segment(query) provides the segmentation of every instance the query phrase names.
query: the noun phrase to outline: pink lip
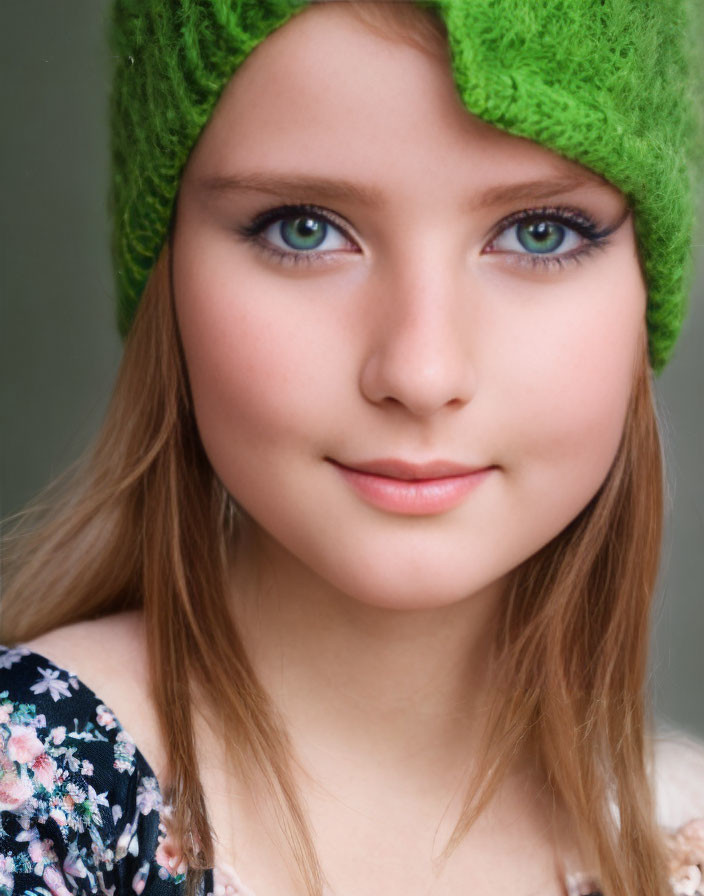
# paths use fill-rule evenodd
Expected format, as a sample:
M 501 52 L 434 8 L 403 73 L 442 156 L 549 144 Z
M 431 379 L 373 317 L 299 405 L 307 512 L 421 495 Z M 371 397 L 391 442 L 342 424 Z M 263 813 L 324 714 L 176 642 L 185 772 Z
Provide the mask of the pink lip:
M 331 460 L 343 477 L 363 499 L 384 510 L 407 515 L 427 515 L 441 513 L 458 505 L 494 468 L 490 467 L 475 468 L 444 461 L 435 461 L 419 464 L 393 459 L 382 459 L 347 465 Z

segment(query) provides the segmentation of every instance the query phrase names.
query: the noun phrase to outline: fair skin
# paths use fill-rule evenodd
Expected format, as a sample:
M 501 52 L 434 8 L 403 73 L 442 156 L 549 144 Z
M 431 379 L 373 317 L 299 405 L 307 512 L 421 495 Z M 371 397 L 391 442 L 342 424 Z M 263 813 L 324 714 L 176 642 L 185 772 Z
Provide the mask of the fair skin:
M 460 104 L 445 60 L 370 31 L 339 3 L 310 7 L 265 41 L 232 79 L 184 171 L 173 240 L 175 302 L 199 430 L 214 471 L 246 512 L 243 543 L 233 564 L 232 611 L 257 673 L 289 726 L 302 792 L 325 873 L 338 896 L 487 893 L 516 896 L 560 893 L 554 854 L 561 848 L 529 756 L 522 756 L 492 805 L 443 867 L 433 863 L 454 825 L 488 701 L 487 646 L 509 573 L 562 530 L 590 500 L 606 476 L 618 445 L 643 336 L 645 293 L 624 200 L 614 188 L 540 146 L 502 133 L 467 114 Z M 164 753 L 145 689 L 145 652 L 138 613 L 76 626 L 31 642 L 35 649 L 74 669 L 114 710 L 160 776 Z M 257 896 L 294 892 L 286 865 L 242 792 L 223 794 L 221 746 L 204 725 L 200 743 L 206 797 L 222 861 L 232 861 Z M 414 494 L 407 478 L 447 477 L 447 471 L 406 468 L 401 486 L 379 458 L 413 465 L 452 461 L 469 485 L 456 500 L 441 506 L 422 483 Z M 107 629 L 117 646 L 112 670 L 102 652 L 86 652 L 85 627 L 99 646 Z M 580 212 L 577 220 L 544 213 L 517 224 L 513 213 L 558 208 Z M 585 218 L 610 235 L 592 252 L 583 231 Z M 557 236 L 553 251 L 536 250 L 547 224 Z M 271 209 L 302 205 L 314 208 L 273 215 Z M 362 467 L 373 475 L 351 478 L 344 469 Z M 322 241 L 307 249 L 311 231 Z

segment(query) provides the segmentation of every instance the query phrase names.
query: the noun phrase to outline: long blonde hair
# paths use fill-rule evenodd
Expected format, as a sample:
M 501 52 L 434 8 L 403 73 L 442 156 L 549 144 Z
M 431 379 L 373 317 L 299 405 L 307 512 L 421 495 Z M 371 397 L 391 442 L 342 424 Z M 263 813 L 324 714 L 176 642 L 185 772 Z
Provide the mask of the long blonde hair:
M 167 752 L 165 796 L 174 806 L 174 822 L 188 852 L 190 892 L 201 870 L 213 864 L 213 843 L 198 773 L 192 704 L 183 694 L 205 694 L 221 720 L 233 770 L 247 781 L 264 777 L 284 833 L 310 896 L 320 895 L 324 878 L 294 780 L 286 731 L 252 667 L 227 607 L 228 555 L 237 538 L 237 514 L 206 458 L 196 427 L 173 307 L 169 245 L 155 266 L 125 348 L 123 362 L 106 421 L 93 452 L 54 511 L 37 525 L 32 514 L 8 543 L 0 636 L 7 644 L 28 640 L 56 627 L 132 608 L 143 608 L 149 649 L 150 687 Z M 495 647 L 495 698 L 478 771 L 468 784 L 466 806 L 446 849 L 451 852 L 494 794 L 520 745 L 530 738 L 556 799 L 566 807 L 597 864 L 603 888 L 611 896 L 664 896 L 669 885 L 647 777 L 647 718 L 644 696 L 651 603 L 657 574 L 662 522 L 662 463 L 645 347 L 618 452 L 604 484 L 584 511 L 564 531 L 514 573 Z M 417 8 L 411 13 L 395 10 L 388 14 L 424 44 L 437 42 L 440 26 Z M 361 15 L 371 20 L 378 14 L 367 11 L 360 3 Z

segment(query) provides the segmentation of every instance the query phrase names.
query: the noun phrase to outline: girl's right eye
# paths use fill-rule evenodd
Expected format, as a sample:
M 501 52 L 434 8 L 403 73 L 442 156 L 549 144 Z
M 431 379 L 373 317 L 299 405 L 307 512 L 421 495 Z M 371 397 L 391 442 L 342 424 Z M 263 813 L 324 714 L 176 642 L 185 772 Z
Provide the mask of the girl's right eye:
M 287 263 L 304 264 L 329 258 L 330 254 L 344 252 L 359 252 L 359 247 L 347 235 L 342 225 L 330 211 L 313 206 L 289 206 L 270 210 L 259 215 L 241 230 L 243 236 L 254 243 L 262 250 L 271 254 L 281 261 Z

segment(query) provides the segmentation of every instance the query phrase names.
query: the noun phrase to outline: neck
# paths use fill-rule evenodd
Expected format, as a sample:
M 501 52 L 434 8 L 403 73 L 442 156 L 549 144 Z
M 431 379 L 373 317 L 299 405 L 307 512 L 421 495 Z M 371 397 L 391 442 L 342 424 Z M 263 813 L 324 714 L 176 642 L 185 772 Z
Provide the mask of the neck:
M 453 786 L 467 766 L 483 732 L 483 721 L 489 697 L 488 663 L 493 625 L 504 584 L 500 583 L 451 605 L 410 610 L 389 609 L 361 602 L 332 588 L 277 544 L 269 542 L 239 552 L 257 562 L 234 561 L 232 578 L 233 614 L 257 674 L 286 723 L 294 748 L 304 764 L 320 770 L 327 759 L 332 767 L 368 765 L 385 778 L 428 792 Z

